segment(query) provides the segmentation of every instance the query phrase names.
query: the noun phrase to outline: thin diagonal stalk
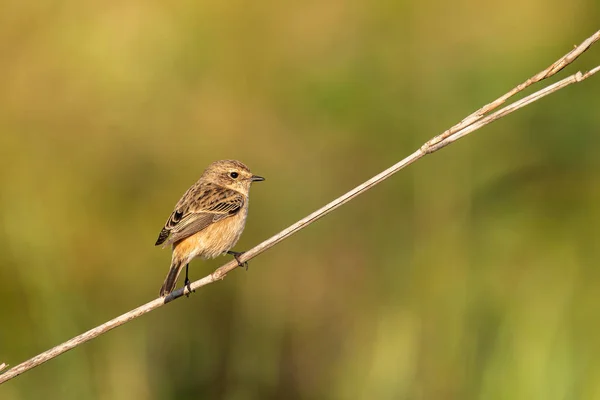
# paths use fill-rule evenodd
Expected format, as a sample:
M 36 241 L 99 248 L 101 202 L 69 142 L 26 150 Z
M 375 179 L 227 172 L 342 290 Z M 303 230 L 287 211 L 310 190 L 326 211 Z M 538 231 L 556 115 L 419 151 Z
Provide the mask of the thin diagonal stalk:
M 585 73 L 578 72 L 556 83 L 534 93 L 491 114 L 488 114 L 517 93 L 537 82 L 552 76 L 574 61 L 600 38 L 599 30 L 578 46 L 544 70 L 464 119 L 456 125 L 430 140 L 409 156 L 299 221 L 249 250 L 239 257 L 242 263 L 251 259 L 319 219 L 428 154 L 432 153 L 492 122 L 571 84 L 583 81 L 600 70 L 600 65 Z M 187 287 L 175 291 L 165 298 L 158 298 L 73 338 L 18 365 L 0 375 L 0 384 L 5 382 L 57 356 L 105 333 L 127 322 L 155 309 L 188 293 Z M 194 290 L 222 279 L 239 265 L 233 259 L 205 277 L 192 283 L 190 288 Z M 0 370 L 5 366 L 1 364 Z

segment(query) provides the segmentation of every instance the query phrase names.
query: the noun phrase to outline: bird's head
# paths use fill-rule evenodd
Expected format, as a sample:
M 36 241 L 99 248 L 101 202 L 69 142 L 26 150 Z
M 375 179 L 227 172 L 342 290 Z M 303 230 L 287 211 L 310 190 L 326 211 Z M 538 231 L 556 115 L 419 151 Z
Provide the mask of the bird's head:
M 263 177 L 252 174 L 247 166 L 241 162 L 236 160 L 220 160 L 212 163 L 207 167 L 202 176 L 202 179 L 237 191 L 242 193 L 248 195 L 249 190 L 252 183 L 265 180 Z

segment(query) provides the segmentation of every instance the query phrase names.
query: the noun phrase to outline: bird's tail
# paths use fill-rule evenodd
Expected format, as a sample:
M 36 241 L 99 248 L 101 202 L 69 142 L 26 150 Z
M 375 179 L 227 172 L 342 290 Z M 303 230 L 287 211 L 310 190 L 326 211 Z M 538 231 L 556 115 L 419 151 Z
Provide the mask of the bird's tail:
M 170 269 L 166 278 L 160 290 L 160 296 L 164 297 L 168 295 L 173 291 L 175 287 L 180 273 L 182 269 L 185 264 L 181 260 L 173 259 L 171 265 Z

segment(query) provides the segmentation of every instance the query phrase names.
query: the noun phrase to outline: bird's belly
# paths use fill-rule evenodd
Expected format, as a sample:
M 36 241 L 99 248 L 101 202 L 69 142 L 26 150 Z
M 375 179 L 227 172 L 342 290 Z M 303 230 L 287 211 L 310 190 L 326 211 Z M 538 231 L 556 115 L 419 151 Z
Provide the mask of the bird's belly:
M 179 242 L 174 250 L 190 261 L 194 258 L 199 257 L 206 259 L 216 257 L 231 249 L 237 242 L 244 228 L 246 215 L 239 214 L 237 215 L 217 222 L 210 225 L 201 231 Z

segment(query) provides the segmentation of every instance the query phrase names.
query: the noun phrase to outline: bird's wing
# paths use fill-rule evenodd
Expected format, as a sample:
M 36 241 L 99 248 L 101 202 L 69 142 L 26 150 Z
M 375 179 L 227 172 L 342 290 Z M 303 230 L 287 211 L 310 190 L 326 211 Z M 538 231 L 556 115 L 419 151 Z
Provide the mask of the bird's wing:
M 156 245 L 164 244 L 165 246 L 186 238 L 204 229 L 211 224 L 220 220 L 236 215 L 244 205 L 245 198 L 242 194 L 234 190 L 210 183 L 195 184 L 185 193 L 176 206 L 159 235 Z

